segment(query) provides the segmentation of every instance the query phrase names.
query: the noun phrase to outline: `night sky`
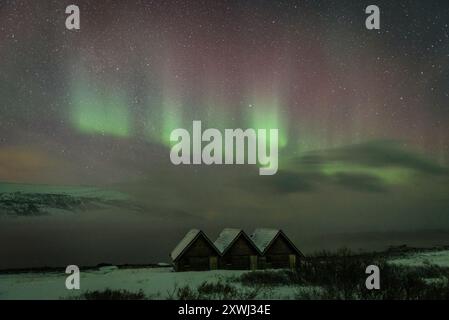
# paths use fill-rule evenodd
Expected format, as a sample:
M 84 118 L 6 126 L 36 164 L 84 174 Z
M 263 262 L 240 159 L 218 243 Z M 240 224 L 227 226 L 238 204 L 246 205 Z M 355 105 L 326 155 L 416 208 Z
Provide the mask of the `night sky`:
M 32 222 L 3 220 L 3 234 L 22 239 L 12 251 L 23 254 L 25 247 L 37 237 L 80 237 L 104 230 L 104 242 L 121 241 L 121 248 L 113 253 L 98 248 L 87 263 L 104 258 L 140 260 L 137 253 L 127 255 L 145 237 L 150 227 L 165 225 L 161 230 L 177 230 L 154 255 L 155 259 L 163 258 L 190 225 L 215 231 L 230 226 L 251 228 L 261 224 L 286 228 L 294 239 L 305 240 L 303 234 L 356 231 L 361 232 L 449 228 L 449 3 L 445 1 L 89 1 L 3 1 L 0 6 L 0 181 L 31 184 L 70 185 L 92 185 L 116 189 L 129 194 L 146 208 L 145 213 L 134 214 L 116 213 L 106 224 L 103 219 L 73 217 L 37 218 Z M 176 128 L 191 128 L 193 120 L 201 120 L 206 128 L 279 128 L 279 173 L 272 177 L 258 177 L 256 167 L 174 167 L 169 160 L 169 133 Z M 76 3 L 81 9 L 81 30 L 72 32 L 65 28 L 65 7 Z M 371 4 L 379 5 L 381 12 L 381 30 L 367 30 L 365 8 Z M 31 264 L 66 261 L 48 258 Z M 44 247 L 27 252 L 43 253 Z

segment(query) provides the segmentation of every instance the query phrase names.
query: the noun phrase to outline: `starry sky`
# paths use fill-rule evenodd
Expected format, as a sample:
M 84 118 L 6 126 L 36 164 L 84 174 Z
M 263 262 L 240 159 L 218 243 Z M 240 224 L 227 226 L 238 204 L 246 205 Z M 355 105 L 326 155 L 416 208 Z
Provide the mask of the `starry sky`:
M 365 229 L 370 222 L 380 221 L 376 229 L 395 229 L 404 219 L 403 212 L 414 212 L 406 222 L 418 227 L 424 220 L 434 227 L 448 220 L 449 111 L 449 5 L 447 1 L 198 1 L 64 1 L 2 0 L 0 7 L 0 181 L 37 184 L 109 186 L 131 194 L 139 201 L 148 202 L 150 215 L 189 218 L 190 224 L 198 223 L 197 217 L 212 219 L 203 224 L 218 230 L 221 218 L 251 226 L 250 219 L 259 211 L 269 225 L 275 208 L 306 212 L 308 217 L 296 223 L 306 229 L 322 227 L 324 221 L 333 221 L 340 231 L 345 225 Z M 169 133 L 176 128 L 191 128 L 192 120 L 201 120 L 204 127 L 225 128 L 279 128 L 280 170 L 276 176 L 261 180 L 252 169 L 207 167 L 175 168 L 169 163 Z M 65 28 L 65 7 L 76 3 L 81 9 L 81 30 L 70 31 Z M 371 4 L 379 5 L 381 12 L 381 30 L 366 30 L 364 9 Z M 362 218 L 355 215 L 375 203 L 386 218 L 380 220 L 374 211 Z M 285 222 L 297 219 L 288 212 Z M 309 220 L 312 215 L 319 216 L 318 220 Z

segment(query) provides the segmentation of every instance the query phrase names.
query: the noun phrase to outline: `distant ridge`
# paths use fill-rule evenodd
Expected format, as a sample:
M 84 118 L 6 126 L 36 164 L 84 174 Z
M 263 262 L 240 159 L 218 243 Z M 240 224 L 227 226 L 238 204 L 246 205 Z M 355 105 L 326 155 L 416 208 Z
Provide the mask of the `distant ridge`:
M 60 213 L 72 213 L 89 209 L 98 209 L 114 207 L 124 207 L 138 210 L 142 209 L 131 201 L 128 195 L 117 191 L 110 190 L 93 187 L 60 186 L 11 183 L 6 183 L 0 182 L 0 215 L 23 216 L 36 216 Z

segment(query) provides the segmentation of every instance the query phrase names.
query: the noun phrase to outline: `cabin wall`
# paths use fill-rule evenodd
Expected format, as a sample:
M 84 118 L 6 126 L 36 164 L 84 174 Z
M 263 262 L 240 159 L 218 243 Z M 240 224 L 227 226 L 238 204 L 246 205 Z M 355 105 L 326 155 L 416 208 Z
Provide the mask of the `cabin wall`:
M 287 268 L 291 268 L 293 265 L 298 266 L 300 257 L 298 256 L 296 252 L 282 235 L 279 235 L 276 239 L 265 253 L 263 258 L 259 260 L 259 268 L 268 269 Z
M 206 240 L 204 237 L 199 237 L 183 254 L 174 264 L 175 270 L 178 271 L 201 271 L 210 270 L 211 264 L 211 258 L 219 259 L 217 254 Z
M 256 249 L 252 246 L 247 239 L 242 236 L 240 236 L 234 243 L 231 248 L 226 251 L 225 255 L 220 258 L 220 262 L 219 264 L 221 269 L 246 270 L 251 269 L 251 256 L 257 257 L 258 253 Z

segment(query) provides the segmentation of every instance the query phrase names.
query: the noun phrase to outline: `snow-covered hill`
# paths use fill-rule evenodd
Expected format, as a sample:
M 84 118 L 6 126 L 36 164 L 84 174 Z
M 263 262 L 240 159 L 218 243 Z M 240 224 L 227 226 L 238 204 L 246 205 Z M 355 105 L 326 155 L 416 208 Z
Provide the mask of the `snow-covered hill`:
M 389 261 L 389 263 L 404 266 L 416 267 L 420 267 L 428 265 L 435 265 L 441 267 L 449 267 L 449 250 L 444 250 L 440 251 L 419 252 L 407 254 L 403 257 L 393 259 Z
M 61 186 L 37 185 L 18 184 L 8 183 L 0 183 L 0 215 L 32 216 L 57 213 L 73 212 L 91 209 L 98 209 L 111 207 L 125 207 L 138 210 L 140 208 L 132 203 L 127 195 L 120 192 L 91 187 L 83 187 Z

